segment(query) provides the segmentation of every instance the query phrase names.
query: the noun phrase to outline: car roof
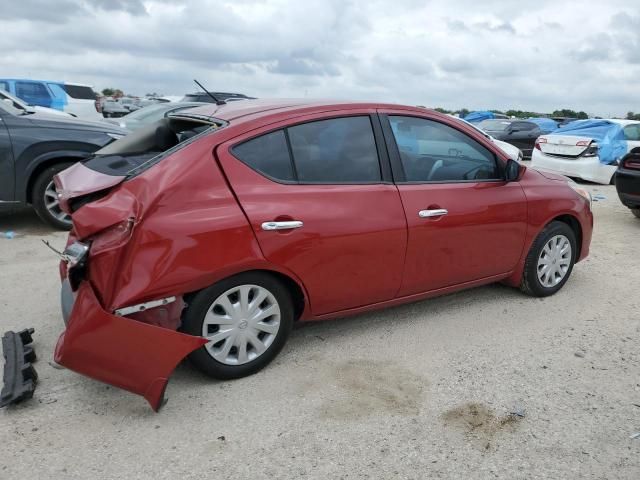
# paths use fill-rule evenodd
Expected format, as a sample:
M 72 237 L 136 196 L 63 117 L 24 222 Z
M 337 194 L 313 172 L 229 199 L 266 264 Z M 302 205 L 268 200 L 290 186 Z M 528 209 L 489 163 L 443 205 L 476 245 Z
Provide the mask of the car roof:
M 252 119 L 281 114 L 293 114 L 312 113 L 335 110 L 366 109 L 375 109 L 380 108 L 409 110 L 416 112 L 423 112 L 427 110 L 436 115 L 445 117 L 444 115 L 421 107 L 391 104 L 368 102 L 296 99 L 256 99 L 239 102 L 231 102 L 220 105 L 211 103 L 180 113 L 180 115 L 186 115 L 193 114 L 199 116 L 207 116 L 231 122 L 250 117 Z

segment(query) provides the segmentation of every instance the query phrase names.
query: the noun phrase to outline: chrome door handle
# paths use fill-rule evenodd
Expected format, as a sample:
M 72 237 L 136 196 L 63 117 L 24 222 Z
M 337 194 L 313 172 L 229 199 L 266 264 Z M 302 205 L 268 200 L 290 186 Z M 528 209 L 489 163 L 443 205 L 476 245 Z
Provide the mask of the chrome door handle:
M 284 230 L 300 228 L 303 226 L 303 222 L 294 220 L 295 221 L 275 221 L 265 222 L 261 224 L 262 229 L 266 231 L 279 230 Z
M 431 210 L 423 210 L 419 211 L 419 217 L 423 218 L 436 217 L 443 216 L 448 214 L 448 210 L 444 209 L 435 209 Z

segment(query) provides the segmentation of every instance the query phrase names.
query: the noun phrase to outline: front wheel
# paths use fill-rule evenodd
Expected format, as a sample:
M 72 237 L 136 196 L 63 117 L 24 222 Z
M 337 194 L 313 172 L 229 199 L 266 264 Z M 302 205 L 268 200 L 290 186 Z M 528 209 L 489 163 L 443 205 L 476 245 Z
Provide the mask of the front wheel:
M 293 322 L 293 307 L 290 294 L 285 286 L 273 276 L 260 272 L 248 272 L 228 278 L 196 294 L 185 313 L 183 320 L 183 330 L 189 334 L 208 338 L 210 342 L 189 355 L 190 360 L 201 371 L 214 378 L 221 379 L 239 378 L 253 374 L 266 366 L 277 355 L 284 345 L 292 328 Z
M 547 225 L 533 242 L 526 260 L 520 288 L 524 292 L 530 295 L 541 297 L 552 295 L 561 289 L 568 279 L 572 271 L 577 251 L 575 233 L 566 223 L 555 221 Z
M 60 207 L 58 196 L 54 186 L 53 177 L 73 164 L 69 163 L 59 163 L 48 168 L 38 175 L 33 185 L 32 194 L 32 204 L 38 215 L 42 220 L 56 228 L 62 230 L 70 230 L 72 225 L 71 216 L 64 212 Z

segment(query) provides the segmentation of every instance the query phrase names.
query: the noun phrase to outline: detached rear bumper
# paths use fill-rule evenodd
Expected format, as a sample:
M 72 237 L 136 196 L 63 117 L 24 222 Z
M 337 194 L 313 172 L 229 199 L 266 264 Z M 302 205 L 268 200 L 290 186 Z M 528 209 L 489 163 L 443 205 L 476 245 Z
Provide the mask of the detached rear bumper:
M 59 337 L 55 351 L 55 361 L 73 371 L 142 396 L 146 399 L 154 410 L 158 411 L 164 402 L 164 393 L 170 375 L 180 361 L 188 354 L 207 343 L 206 339 L 185 334 L 111 314 L 103 309 L 89 283 L 84 280 L 76 293 L 75 300 L 69 300 L 69 292 L 62 292 L 63 313 L 69 302 L 73 303 L 66 329 Z

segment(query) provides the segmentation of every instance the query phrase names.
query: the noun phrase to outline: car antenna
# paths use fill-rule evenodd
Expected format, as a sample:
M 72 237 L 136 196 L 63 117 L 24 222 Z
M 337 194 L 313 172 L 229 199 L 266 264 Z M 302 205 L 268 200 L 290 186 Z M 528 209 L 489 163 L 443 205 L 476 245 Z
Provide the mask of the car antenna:
M 226 103 L 225 101 L 217 99 L 214 95 L 210 92 L 201 84 L 195 79 L 194 80 L 194 81 L 207 95 L 213 99 L 216 105 L 225 105 Z

